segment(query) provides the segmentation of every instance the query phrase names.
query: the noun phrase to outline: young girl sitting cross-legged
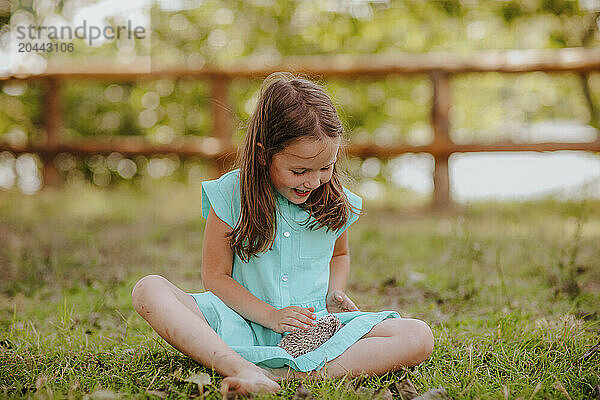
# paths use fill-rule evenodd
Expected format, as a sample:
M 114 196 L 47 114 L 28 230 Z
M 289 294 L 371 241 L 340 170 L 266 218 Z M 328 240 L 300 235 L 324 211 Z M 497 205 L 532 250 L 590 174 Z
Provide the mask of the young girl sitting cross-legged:
M 236 169 L 202 185 L 202 213 L 206 220 L 203 244 L 201 276 L 206 292 L 194 294 L 184 292 L 162 277 L 154 275 L 144 277 L 135 285 L 132 295 L 135 309 L 165 341 L 191 358 L 223 375 L 223 389 L 241 393 L 279 391 L 282 377 L 302 378 L 308 375 L 320 378 L 381 374 L 423 362 L 432 352 L 434 341 L 429 325 L 419 320 L 401 318 L 396 311 L 361 312 L 345 294 L 350 265 L 347 228 L 359 217 L 362 199 L 342 186 L 337 164 L 343 139 L 343 128 L 332 102 L 323 89 L 314 82 L 279 73 L 270 75 L 264 82 L 256 109 L 251 118 L 244 143 L 239 152 Z M 277 345 L 287 333 L 312 328 L 316 320 L 332 312 L 342 324 L 332 337 L 313 351 L 294 357 Z

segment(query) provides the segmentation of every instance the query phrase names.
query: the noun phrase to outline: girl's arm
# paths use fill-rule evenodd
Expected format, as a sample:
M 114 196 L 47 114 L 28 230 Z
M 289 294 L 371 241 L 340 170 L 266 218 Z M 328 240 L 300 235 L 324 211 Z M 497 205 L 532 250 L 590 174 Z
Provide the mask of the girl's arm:
M 335 290 L 345 291 L 350 269 L 350 260 L 347 229 L 338 238 L 335 243 L 332 257 L 330 263 L 330 276 L 329 280 L 328 293 L 331 293 Z
M 224 222 L 218 218 L 211 206 L 205 227 L 202 256 L 202 270 L 201 274 L 205 289 L 210 291 L 218 297 L 228 306 L 243 317 L 275 331 L 281 333 L 298 329 L 306 329 L 314 325 L 314 307 L 306 308 L 291 306 L 278 309 L 258 298 L 232 278 L 233 254 L 229 244 L 229 240 L 226 235 L 232 229 Z
M 205 226 L 202 255 L 202 265 L 201 274 L 205 289 L 210 291 L 218 297 L 228 306 L 247 319 L 270 328 L 270 313 L 276 309 L 252 294 L 240 284 L 232 278 L 233 253 L 229 245 L 229 238 L 225 235 L 232 230 L 230 226 L 217 217 L 211 206 Z
M 330 312 L 358 311 L 356 305 L 346 296 L 345 291 L 350 269 L 350 260 L 347 229 L 338 238 L 335 243 L 332 257 L 330 263 L 330 273 L 327 300 L 327 307 Z

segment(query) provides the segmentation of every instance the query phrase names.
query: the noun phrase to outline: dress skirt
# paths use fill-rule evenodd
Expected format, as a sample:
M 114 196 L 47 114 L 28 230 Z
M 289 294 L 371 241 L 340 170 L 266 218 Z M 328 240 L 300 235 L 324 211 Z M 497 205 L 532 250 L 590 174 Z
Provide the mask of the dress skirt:
M 333 313 L 341 321 L 342 326 L 328 341 L 313 351 L 295 358 L 277 345 L 281 339 L 282 335 L 258 324 L 247 320 L 230 308 L 220 299 L 210 291 L 200 293 L 190 293 L 195 300 L 210 326 L 230 347 L 245 359 L 259 366 L 271 368 L 280 368 L 288 366 L 295 370 L 305 372 L 321 369 L 327 362 L 336 358 L 368 332 L 377 324 L 387 318 L 401 318 L 397 311 L 366 312 L 359 311 L 353 312 Z M 328 314 L 324 302 L 315 307 L 316 318 L 320 318 Z

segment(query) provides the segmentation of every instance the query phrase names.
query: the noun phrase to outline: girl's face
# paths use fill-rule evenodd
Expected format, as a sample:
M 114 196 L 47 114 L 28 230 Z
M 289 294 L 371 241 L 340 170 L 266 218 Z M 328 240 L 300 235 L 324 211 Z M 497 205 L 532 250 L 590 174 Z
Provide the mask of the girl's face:
M 290 144 L 272 157 L 270 168 L 270 176 L 272 184 L 279 193 L 294 204 L 300 204 L 306 201 L 312 191 L 331 179 L 333 171 L 333 165 L 336 161 L 339 147 L 339 139 L 326 139 L 302 138 Z

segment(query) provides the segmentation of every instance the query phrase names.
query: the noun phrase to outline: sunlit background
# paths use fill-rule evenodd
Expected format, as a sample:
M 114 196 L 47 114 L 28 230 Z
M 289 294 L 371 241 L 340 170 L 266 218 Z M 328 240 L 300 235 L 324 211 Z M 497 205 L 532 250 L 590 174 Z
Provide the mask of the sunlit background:
M 305 0 L 199 1 L 184 0 L 136 1 L 34 0 L 0 1 L 0 75 L 44 72 L 50 62 L 77 61 L 84 63 L 102 56 L 119 68 L 134 64 L 143 68 L 184 66 L 191 69 L 236 65 L 275 65 L 290 56 L 347 54 L 374 55 L 437 52 L 468 54 L 475 51 L 513 49 L 556 49 L 568 47 L 598 48 L 600 3 L 596 0 L 552 0 L 488 1 L 456 0 L 422 1 Z M 591 95 L 586 99 L 581 76 L 569 73 L 551 74 L 538 72 L 521 74 L 482 73 L 453 76 L 450 117 L 451 138 L 457 143 L 490 142 L 509 139 L 515 142 L 581 142 L 598 140 L 600 89 L 600 75 L 596 71 L 585 78 Z M 183 136 L 209 136 L 212 130 L 210 82 L 188 78 L 164 78 L 137 82 L 65 81 L 62 90 L 65 140 L 96 136 L 137 135 L 159 144 L 169 144 Z M 482 199 L 523 199 L 553 196 L 562 199 L 600 197 L 600 156 L 586 152 L 523 153 L 454 154 L 449 161 L 452 197 L 460 202 Z M 434 138 L 429 118 L 432 88 L 427 76 L 391 76 L 381 79 L 318 79 L 333 97 L 352 143 L 390 143 L 427 144 Z M 67 186 L 90 182 L 102 188 L 122 184 L 149 185 L 162 180 L 196 184 L 210 176 L 208 166 L 200 159 L 181 159 L 175 155 L 127 157 L 115 152 L 107 156 L 97 155 L 80 158 L 63 152 L 54 161 Z M 375 158 L 349 160 L 347 165 L 361 195 L 375 201 L 395 195 L 429 199 L 433 189 L 433 158 L 426 154 L 407 154 L 384 162 Z M 100 41 L 91 47 L 76 39 L 74 53 L 15 55 L 15 27 L 24 23 L 77 26 L 84 20 L 97 25 L 130 19 L 152 33 L 143 41 Z M 44 142 L 39 81 L 0 80 L 0 140 L 15 146 Z M 0 152 L 0 190 L 16 190 L 33 195 L 42 189 L 41 161 L 37 155 Z M 230 112 L 235 122 L 234 144 L 240 144 L 245 124 L 256 103 L 260 79 L 234 78 L 229 87 Z

